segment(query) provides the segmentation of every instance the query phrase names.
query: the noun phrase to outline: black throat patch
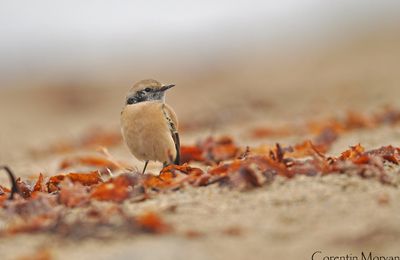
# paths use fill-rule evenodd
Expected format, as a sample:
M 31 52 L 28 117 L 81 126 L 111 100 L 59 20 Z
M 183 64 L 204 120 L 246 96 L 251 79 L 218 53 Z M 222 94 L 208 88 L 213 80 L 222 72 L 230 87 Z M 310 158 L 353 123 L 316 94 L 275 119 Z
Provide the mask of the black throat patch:
M 127 105 L 136 104 L 141 102 L 150 101 L 162 101 L 164 97 L 164 91 L 161 91 L 157 89 L 148 91 L 143 90 L 137 91 L 134 95 L 127 98 L 126 103 Z

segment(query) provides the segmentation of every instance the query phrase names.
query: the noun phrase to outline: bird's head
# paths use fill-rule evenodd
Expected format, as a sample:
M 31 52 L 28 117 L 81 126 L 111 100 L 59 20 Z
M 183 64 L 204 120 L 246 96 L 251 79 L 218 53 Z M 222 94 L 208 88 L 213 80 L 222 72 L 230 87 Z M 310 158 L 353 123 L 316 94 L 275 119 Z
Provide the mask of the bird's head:
M 129 91 L 126 97 L 126 105 L 136 104 L 141 102 L 150 101 L 157 101 L 164 102 L 165 98 L 165 91 L 175 86 L 176 85 L 170 84 L 164 85 L 157 81 L 152 79 L 145 79 L 147 80 L 142 80 L 133 85 L 133 86 Z

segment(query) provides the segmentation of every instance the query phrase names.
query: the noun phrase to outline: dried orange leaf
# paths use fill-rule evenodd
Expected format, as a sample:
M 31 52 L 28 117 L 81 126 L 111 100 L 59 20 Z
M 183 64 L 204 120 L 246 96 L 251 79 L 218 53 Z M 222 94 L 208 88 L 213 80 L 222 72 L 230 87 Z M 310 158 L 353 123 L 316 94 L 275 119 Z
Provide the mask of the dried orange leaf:
M 394 108 L 389 106 L 389 107 L 384 108 L 384 110 L 376 115 L 373 120 L 376 125 L 385 124 L 394 124 L 400 122 L 400 111 Z
M 250 137 L 257 139 L 271 137 L 284 136 L 288 136 L 296 133 L 297 132 L 293 129 L 297 129 L 298 128 L 284 127 L 271 128 L 265 127 L 260 127 L 253 129 L 250 133 Z
M 11 192 L 11 190 L 1 185 L 0 184 L 0 189 L 3 193 L 7 192 L 7 193 Z
M 193 161 L 197 161 L 201 162 L 205 160 L 203 156 L 203 150 L 196 146 L 181 146 L 181 163 L 185 163 Z
M 344 125 L 346 126 L 347 130 L 351 130 L 355 129 L 372 127 L 374 125 L 373 124 L 372 120 L 361 114 L 353 111 L 349 111 L 345 120 Z
M 353 159 L 359 156 L 363 153 L 365 149 L 359 144 L 355 145 L 357 146 L 351 146 L 350 149 L 347 150 L 341 153 L 341 157 L 340 155 L 339 159 L 344 160 L 349 159 Z
M 19 194 L 24 198 L 28 198 L 30 197 L 32 192 L 32 188 L 25 182 L 18 178 L 16 181 L 17 186 L 19 191 Z
M 83 186 L 81 183 L 77 182 L 78 183 L 73 183 L 68 179 L 67 179 L 62 182 L 60 186 L 59 199 L 60 203 L 68 207 L 76 207 L 85 205 L 90 202 L 89 201 L 89 194 L 87 190 L 87 187 Z
M 150 233 L 158 233 L 156 234 L 165 233 L 171 231 L 171 226 L 165 223 L 161 217 L 155 213 L 153 212 L 148 212 L 146 213 L 141 215 L 137 217 L 136 218 L 136 224 L 143 230 Z
M 50 177 L 47 183 L 47 187 L 49 192 L 53 192 L 59 190 L 59 186 L 60 182 L 67 178 L 71 180 L 73 182 L 78 182 L 86 186 L 89 186 L 97 184 L 103 182 L 100 174 L 97 170 L 92 172 L 84 173 L 70 173 L 65 175 L 63 174 Z
M 337 140 L 338 136 L 338 132 L 337 130 L 333 128 L 328 127 L 323 129 L 322 130 L 313 140 L 313 143 L 319 152 L 324 153 L 326 153 L 331 147 L 333 143 Z
M 289 152 L 288 155 L 293 157 L 295 158 L 299 158 L 307 156 L 312 156 L 316 155 L 319 157 L 324 157 L 323 150 L 325 150 L 325 148 L 323 147 L 317 146 L 313 144 L 310 140 L 308 140 L 301 143 L 297 144 L 293 147 L 293 152 Z
M 386 160 L 395 164 L 399 164 L 400 156 L 400 148 L 398 148 L 394 147 L 390 145 L 388 146 L 384 146 L 380 148 L 372 150 L 366 152 L 366 154 L 375 156 L 379 156 Z
M 181 165 L 170 165 L 162 169 L 159 176 L 148 176 L 144 181 L 144 187 L 154 189 L 177 188 L 185 183 L 194 184 L 200 176 L 202 176 L 204 173 L 200 168 L 192 167 L 187 164 Z
M 224 160 L 228 160 L 236 158 L 239 154 L 239 149 L 234 143 L 232 137 L 224 136 L 217 139 L 210 137 L 205 140 L 199 144 L 200 150 L 201 148 L 204 152 L 205 159 L 215 162 L 219 162 Z
M 3 207 L 4 202 L 7 201 L 8 197 L 8 195 L 7 195 L 4 193 L 0 195 L 0 207 Z
M 37 181 L 36 182 L 33 189 L 33 192 L 47 192 L 47 188 L 44 183 L 44 177 L 42 173 L 40 173 L 40 174 Z
M 91 194 L 91 198 L 103 201 L 108 201 L 121 202 L 129 197 L 133 189 L 132 188 L 137 181 L 135 177 L 128 174 L 124 174 L 119 176 L 97 186 L 92 190 Z

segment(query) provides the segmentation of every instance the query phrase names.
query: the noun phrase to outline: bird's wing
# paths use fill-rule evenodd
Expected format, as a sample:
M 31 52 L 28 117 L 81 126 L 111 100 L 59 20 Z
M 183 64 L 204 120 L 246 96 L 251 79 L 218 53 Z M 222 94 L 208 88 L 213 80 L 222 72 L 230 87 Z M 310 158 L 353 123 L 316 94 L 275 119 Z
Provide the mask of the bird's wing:
M 174 164 L 180 165 L 180 140 L 178 130 L 178 124 L 177 117 L 174 111 L 167 104 L 163 104 L 162 108 L 166 119 L 168 123 L 172 138 L 173 138 L 175 145 L 176 153 L 176 157 L 174 161 Z

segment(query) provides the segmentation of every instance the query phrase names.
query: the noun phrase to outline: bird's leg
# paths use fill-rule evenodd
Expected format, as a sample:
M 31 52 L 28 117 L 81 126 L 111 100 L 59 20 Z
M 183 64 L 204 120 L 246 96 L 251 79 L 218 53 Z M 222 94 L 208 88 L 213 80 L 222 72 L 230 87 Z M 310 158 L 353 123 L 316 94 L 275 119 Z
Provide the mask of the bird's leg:
M 17 193 L 19 193 L 19 189 L 17 184 L 15 176 L 11 170 L 8 166 L 0 166 L 0 170 L 3 169 L 6 171 L 10 179 L 11 183 L 12 186 L 10 195 L 8 199 L 11 200 L 14 198 L 14 194 Z
M 149 160 L 148 160 L 144 162 L 146 163 L 145 164 L 143 169 L 142 174 L 144 174 L 146 169 L 149 162 Z

